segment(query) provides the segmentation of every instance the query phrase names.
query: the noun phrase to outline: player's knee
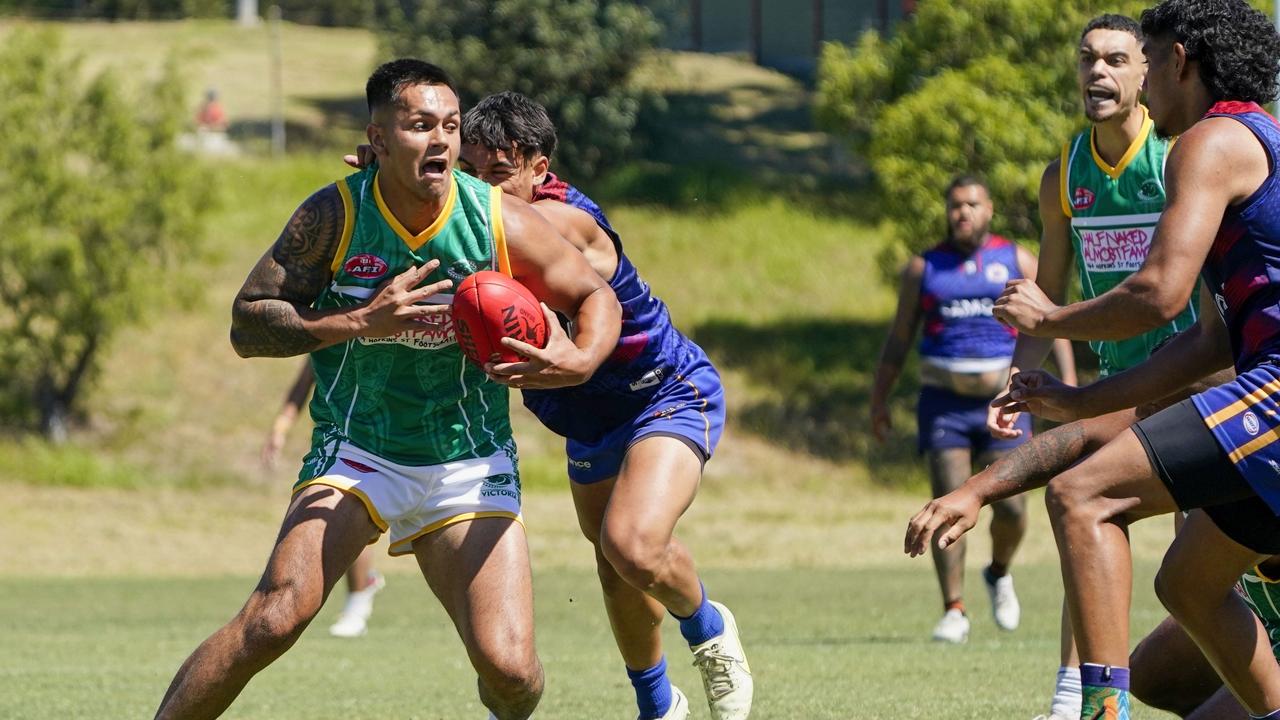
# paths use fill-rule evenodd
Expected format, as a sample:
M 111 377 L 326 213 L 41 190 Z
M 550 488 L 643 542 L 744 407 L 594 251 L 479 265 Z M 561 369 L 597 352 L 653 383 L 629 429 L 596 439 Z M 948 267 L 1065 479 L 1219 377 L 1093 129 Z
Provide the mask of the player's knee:
M 1165 701 L 1164 690 L 1169 684 L 1150 670 L 1158 663 L 1158 659 L 1151 657 L 1152 650 L 1148 641 L 1144 639 L 1134 650 L 1129 657 L 1130 679 L 1130 693 L 1147 705 L 1161 709 L 1169 710 L 1169 703 Z
M 668 544 L 634 529 L 619 529 L 607 528 L 601 540 L 601 552 L 617 573 L 630 584 L 641 589 L 652 586 L 657 580 L 662 571 Z
M 257 592 L 241 613 L 246 647 L 252 652 L 278 652 L 291 646 L 298 638 L 319 609 L 318 602 L 313 605 L 304 601 L 292 586 Z
M 529 648 L 507 647 L 488 653 L 484 661 L 476 668 L 481 681 L 490 692 L 505 705 L 519 707 L 535 704 L 542 694 L 544 683 L 544 676 L 542 666 L 535 653 Z
M 1195 618 L 1205 607 L 1205 589 L 1202 584 L 1166 562 L 1157 573 L 1154 583 L 1156 596 L 1175 619 L 1181 622 Z
M 1073 476 L 1068 474 L 1056 477 L 1050 481 L 1046 489 L 1045 502 L 1051 520 L 1056 527 L 1064 527 L 1080 521 L 1092 521 L 1092 511 L 1094 497 L 1083 489 L 1078 481 L 1073 482 Z

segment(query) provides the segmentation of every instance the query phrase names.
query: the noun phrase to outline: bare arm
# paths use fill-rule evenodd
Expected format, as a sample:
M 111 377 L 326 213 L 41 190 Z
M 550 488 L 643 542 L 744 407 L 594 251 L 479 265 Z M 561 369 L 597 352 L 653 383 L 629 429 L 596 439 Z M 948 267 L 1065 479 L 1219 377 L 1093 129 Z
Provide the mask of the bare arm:
M 531 362 L 495 365 L 490 375 L 517 387 L 557 387 L 584 383 L 615 348 L 621 327 L 621 307 L 609 286 L 578 251 L 526 203 L 510 196 L 503 196 L 502 213 L 512 274 L 552 310 L 559 311 L 572 319 L 575 332 L 572 342 L 558 343 L 549 341 L 546 349 L 538 349 L 508 338 L 503 342 L 529 358 Z M 549 324 L 558 326 L 550 316 Z
M 1037 272 L 1030 276 L 1049 299 L 1060 306 L 1065 302 L 1071 274 L 1072 247 L 1070 233 L 1070 218 L 1064 214 L 1061 198 L 1060 160 L 1055 160 L 1046 167 L 1041 179 L 1038 203 L 1042 229 Z M 1052 341 L 1047 337 L 1038 337 L 1025 333 L 1020 333 L 1015 347 L 1012 364 L 1013 371 L 1040 368 L 1051 351 Z
M 1096 298 L 1057 309 L 1049 313 L 1034 331 L 1038 335 L 1079 339 L 1125 339 L 1153 329 L 1171 321 L 1185 308 L 1227 207 L 1251 195 L 1267 176 L 1269 169 L 1266 153 L 1247 127 L 1229 118 L 1213 118 L 1200 122 L 1184 135 L 1170 152 L 1166 174 L 1167 203 L 1143 266 L 1119 285 Z
M 870 404 L 872 428 L 873 435 L 881 442 L 885 440 L 891 427 L 887 405 L 887 399 L 901 372 L 902 367 L 921 320 L 919 298 L 925 260 L 919 256 L 913 256 L 904 268 L 900 276 L 898 304 L 894 320 L 884 343 L 876 369 Z
M 1136 412 L 1131 408 L 1099 417 L 1082 420 L 1054 428 L 1031 439 L 968 480 L 960 488 L 930 502 L 910 520 L 904 543 L 904 551 L 914 557 L 921 554 L 928 548 L 936 533 L 943 531 L 937 542 L 940 548 L 947 547 L 975 525 L 981 506 L 1045 485 L 1053 478 L 1121 433 L 1136 420 Z
M 598 275 L 607 280 L 613 277 L 618 264 L 618 253 L 613 241 L 590 214 L 580 209 L 555 200 L 542 200 L 529 205 L 536 211 L 562 236 L 581 252 Z
M 993 404 L 1061 421 L 1094 416 L 1159 400 L 1203 377 L 1232 365 L 1229 335 L 1206 288 L 1201 290 L 1200 320 L 1197 324 L 1175 337 L 1147 360 L 1129 369 L 1083 388 L 1065 387 L 1043 371 L 1025 372 L 1015 376 L 1010 394 L 996 399 Z
M 280 357 L 299 355 L 361 336 L 373 337 L 388 336 L 413 328 L 418 320 L 443 312 L 446 307 L 415 304 L 453 284 L 447 280 L 414 290 L 439 264 L 437 260 L 407 271 L 383 284 L 369 301 L 353 307 L 319 310 L 310 307 L 331 279 L 330 263 L 341 240 L 345 215 L 342 199 L 335 185 L 330 185 L 313 194 L 298 208 L 271 249 L 259 260 L 234 300 L 231 334 L 232 345 L 241 357 L 267 356 Z
M 1052 354 L 1061 379 L 1072 386 L 1077 384 L 1075 363 L 1070 341 L 1062 338 L 1052 340 L 1047 338 L 1036 338 L 1020 334 L 1018 341 L 1015 345 L 1014 357 L 1017 358 L 1018 348 L 1024 337 L 1029 339 L 1023 346 L 1033 348 L 1037 354 L 1034 358 L 1037 367 L 1043 364 L 1046 347 L 1051 345 Z M 1023 276 L 1034 281 L 1048 294 L 1041 279 L 1039 264 L 1036 257 L 1024 248 L 1018 245 L 1017 250 L 1018 263 Z M 1065 287 L 1060 287 L 1056 283 L 1049 279 L 1050 288 L 1060 296 L 1065 294 Z M 1021 368 L 1015 363 L 1011 363 L 1010 377 Z M 1064 218 L 1059 207 L 1058 216 Z M 1069 276 L 1069 267 L 1067 272 L 1060 274 Z

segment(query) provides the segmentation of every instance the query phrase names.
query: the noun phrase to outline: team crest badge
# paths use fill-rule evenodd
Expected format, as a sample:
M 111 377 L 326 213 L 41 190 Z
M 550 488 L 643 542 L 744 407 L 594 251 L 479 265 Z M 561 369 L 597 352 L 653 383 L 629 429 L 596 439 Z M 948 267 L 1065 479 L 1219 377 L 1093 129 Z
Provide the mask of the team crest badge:
M 1091 207 L 1095 201 L 1095 194 L 1087 188 L 1083 187 L 1076 187 L 1072 200 L 1072 207 L 1076 210 L 1085 210 Z
M 991 283 L 1003 285 L 1008 281 L 1010 275 L 1008 267 L 1000 263 L 992 263 L 984 267 L 984 274 L 987 281 Z
M 968 260 L 964 263 L 963 267 L 965 274 L 972 275 L 976 273 L 978 269 L 978 266 L 976 262 L 972 260 Z
M 388 264 L 382 259 L 372 254 L 362 253 L 352 257 L 344 264 L 344 272 L 353 277 L 361 279 L 378 279 L 388 272 Z
M 1148 202 L 1161 200 L 1161 188 L 1158 182 L 1153 179 L 1149 179 L 1142 184 L 1136 193 L 1139 200 Z
M 1260 424 L 1256 415 L 1252 412 L 1246 412 L 1243 417 L 1243 424 L 1245 431 L 1249 433 L 1252 436 L 1257 435 L 1260 430 Z

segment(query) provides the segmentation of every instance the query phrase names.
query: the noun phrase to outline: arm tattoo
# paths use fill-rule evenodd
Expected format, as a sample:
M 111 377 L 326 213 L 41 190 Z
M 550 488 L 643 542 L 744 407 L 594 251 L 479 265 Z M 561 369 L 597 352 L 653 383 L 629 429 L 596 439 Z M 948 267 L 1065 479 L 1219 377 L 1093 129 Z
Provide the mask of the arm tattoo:
M 1082 422 L 1072 422 L 1036 436 L 1000 459 L 990 467 L 992 482 L 991 492 L 993 500 L 1006 498 L 1036 487 L 1041 487 L 1080 459 L 1086 449 L 1086 438 Z
M 341 196 L 333 184 L 315 193 L 298 208 L 271 249 L 253 269 L 235 300 L 233 309 L 232 342 L 242 356 L 265 356 L 282 357 L 302 354 L 318 348 L 322 341 L 303 327 L 302 314 L 319 295 L 331 278 L 330 263 L 341 238 L 345 213 Z

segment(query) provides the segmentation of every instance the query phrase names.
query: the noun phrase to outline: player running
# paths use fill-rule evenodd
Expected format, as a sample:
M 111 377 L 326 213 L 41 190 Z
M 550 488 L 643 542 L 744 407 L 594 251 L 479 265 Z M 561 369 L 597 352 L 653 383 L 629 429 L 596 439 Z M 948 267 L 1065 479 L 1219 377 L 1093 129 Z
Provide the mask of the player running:
M 987 186 L 974 176 L 960 176 L 945 191 L 948 239 L 921 255 L 912 257 L 902 272 L 897 313 L 879 358 L 871 399 L 871 430 L 882 443 L 891 429 L 887 401 L 919 326 L 925 327 L 920 345 L 921 388 L 917 410 L 919 451 L 928 457 L 933 497 L 940 497 L 960 485 L 976 465 L 985 466 L 1030 436 L 1030 417 L 1019 420 L 1019 433 L 1006 438 L 993 438 L 984 427 L 990 395 L 1006 384 L 1015 334 L 991 317 L 991 306 L 1010 278 L 1036 277 L 1036 259 L 1030 252 L 988 231 L 993 210 Z M 991 563 L 982 571 L 998 628 L 1013 631 L 1020 623 L 1020 609 L 1009 568 L 1026 528 L 1025 499 L 1013 498 L 993 505 Z M 935 548 L 932 555 L 943 597 L 944 613 L 932 632 L 934 641 L 965 643 L 971 626 L 963 605 L 964 543 L 945 549 Z M 1075 374 L 1069 343 L 1058 343 L 1057 362 L 1069 378 Z
M 688 717 L 688 701 L 668 680 L 659 627 L 665 611 L 675 617 L 700 672 L 713 719 L 747 719 L 752 704 L 753 682 L 733 616 L 725 606 L 708 598 L 687 548 L 672 533 L 696 495 L 704 465 L 714 452 L 724 423 L 725 411 L 720 377 L 703 350 L 674 328 L 665 305 L 653 294 L 624 253 L 620 238 L 598 206 L 589 198 L 548 171 L 557 140 L 553 124 L 542 106 L 519 93 L 505 92 L 484 98 L 463 117 L 461 168 L 531 204 L 581 252 L 600 277 L 607 279 L 623 307 L 621 336 L 611 356 L 586 383 L 572 388 L 523 391 L 524 403 L 546 427 L 565 437 L 572 492 L 582 532 L 593 543 L 607 613 L 637 699 L 640 719 Z
M 1084 700 L 1082 717 L 1129 718 L 1128 623 L 1131 564 L 1125 532 L 1127 523 L 1147 516 L 1195 508 L 1164 559 L 1157 580 L 1157 594 L 1253 717 L 1280 718 L 1280 669 L 1253 615 L 1232 588 L 1240 574 L 1280 550 L 1280 454 L 1276 364 L 1280 357 L 1280 191 L 1274 160 L 1280 152 L 1280 127 L 1258 104 L 1276 98 L 1280 37 L 1268 18 L 1241 0 L 1167 0 L 1142 15 L 1150 111 L 1158 132 L 1181 135 L 1166 165 L 1168 201 L 1145 265 L 1110 291 L 1082 302 L 1058 308 L 1031 284 L 1012 282 L 996 306 L 997 317 L 1036 336 L 1100 339 L 1129 337 L 1162 325 L 1181 312 L 1202 270 L 1206 286 L 1199 323 L 1142 364 L 1085 388 L 1065 388 L 1040 370 L 1015 375 L 1011 393 L 996 402 L 1057 419 L 1090 416 L 1149 400 L 1234 361 L 1238 378 L 1144 419 L 1050 483 L 1048 495 L 1080 657 Z
M 482 268 L 500 269 L 521 281 L 546 303 L 574 319 L 574 341 L 554 327 L 545 350 L 532 350 L 521 381 L 531 387 L 556 387 L 585 381 L 616 346 L 620 308 L 611 290 L 544 220 L 525 204 L 455 170 L 462 116 L 453 83 L 442 69 L 419 60 L 401 59 L 382 65 L 370 77 L 366 89 L 371 118 L 367 131 L 379 165 L 321 189 L 302 204 L 273 246 L 251 272 L 235 301 L 231 338 L 241 356 L 286 356 L 310 353 L 317 386 L 310 407 L 315 426 L 312 445 L 263 577 L 237 616 L 201 644 L 178 671 L 157 713 L 158 718 L 213 718 L 225 710 L 253 676 L 290 648 L 317 613 L 330 590 L 367 544 L 389 531 L 392 554 L 414 554 L 429 585 L 452 619 L 478 675 L 479 697 L 495 719 L 522 720 L 532 713 L 543 690 L 543 672 L 534 648 L 530 567 L 522 524 L 515 450 L 509 426 L 507 389 L 464 360 L 447 321 L 449 287 Z
M 1148 252 L 1150 240 L 1165 203 L 1164 168 L 1171 141 L 1153 131 L 1153 123 L 1139 99 L 1147 68 L 1141 53 L 1141 27 L 1127 16 L 1108 14 L 1091 19 L 1082 31 L 1078 51 L 1077 82 L 1089 128 L 1064 144 L 1060 158 L 1050 163 L 1042 176 L 1039 197 L 1042 232 L 1036 285 L 1057 304 L 1065 301 L 1074 259 L 1083 298 L 1093 298 L 1118 284 L 1140 267 Z M 1099 359 L 1100 373 L 1103 378 L 1144 361 L 1156 345 L 1196 321 L 1195 304 L 1191 303 L 1168 324 L 1134 337 L 1088 343 Z M 1067 720 L 1078 716 L 1081 703 L 1079 661 L 1064 604 L 1060 665 L 1048 720 Z M 1051 339 L 1021 334 L 1013 351 L 1012 372 L 1040 367 L 1049 352 Z M 995 408 L 989 408 L 988 427 L 996 438 L 1017 436 L 1017 414 L 1003 417 Z

